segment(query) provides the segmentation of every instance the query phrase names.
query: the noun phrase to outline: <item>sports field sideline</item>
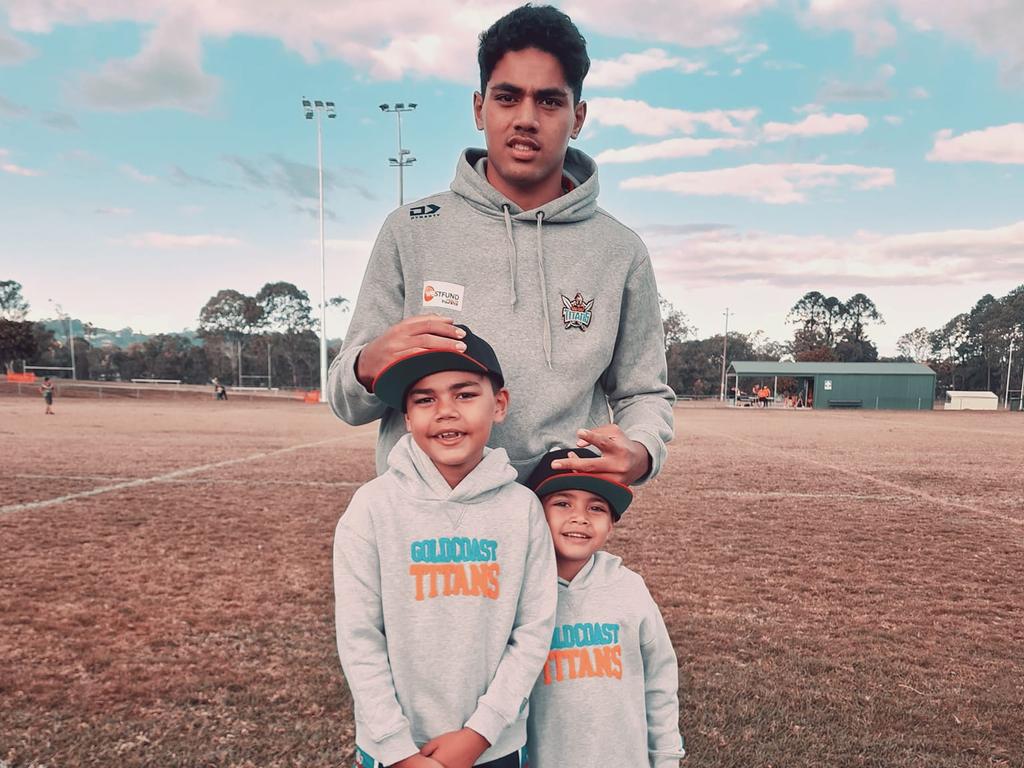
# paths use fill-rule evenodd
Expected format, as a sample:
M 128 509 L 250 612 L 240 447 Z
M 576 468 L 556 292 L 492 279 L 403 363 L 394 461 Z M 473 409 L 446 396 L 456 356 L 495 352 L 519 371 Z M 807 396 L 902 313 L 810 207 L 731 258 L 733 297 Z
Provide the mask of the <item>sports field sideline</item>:
M 691 768 L 850 766 L 951 768 L 1024 765 L 1024 416 L 1003 413 L 829 412 L 678 407 L 676 440 L 663 476 L 639 490 L 637 502 L 613 534 L 611 549 L 643 575 L 663 610 L 679 656 L 683 729 Z M 357 485 L 373 476 L 374 427 L 348 428 L 321 406 L 290 402 L 58 399 L 55 416 L 44 416 L 39 398 L 0 397 L 0 714 L 0 766 L 351 766 L 351 709 L 334 648 L 330 558 L 334 524 Z

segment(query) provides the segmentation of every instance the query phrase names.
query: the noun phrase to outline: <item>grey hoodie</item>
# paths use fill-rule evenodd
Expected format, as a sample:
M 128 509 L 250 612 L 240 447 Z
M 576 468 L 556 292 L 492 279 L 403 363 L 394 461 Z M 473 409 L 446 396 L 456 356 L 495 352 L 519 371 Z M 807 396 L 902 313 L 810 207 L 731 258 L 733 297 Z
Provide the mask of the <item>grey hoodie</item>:
M 613 419 L 631 439 L 641 442 L 652 458 L 652 478 L 659 470 L 673 434 L 673 393 L 666 383 L 666 360 L 658 294 L 650 259 L 641 238 L 597 206 L 598 185 L 596 164 L 581 151 L 568 149 L 564 173 L 576 187 L 534 211 L 523 211 L 486 182 L 486 152 L 470 148 L 460 157 L 450 190 L 395 210 L 387 219 L 374 246 L 345 342 L 330 370 L 329 399 L 336 414 L 352 425 L 381 419 L 377 456 L 378 473 L 385 471 L 388 452 L 405 431 L 402 414 L 391 411 L 356 380 L 354 365 L 364 345 L 405 317 L 432 312 L 454 317 L 494 347 L 512 396 L 508 419 L 493 430 L 491 444 L 504 447 L 522 479 L 546 452 L 557 445 L 575 445 L 577 428 L 601 426 Z
M 550 533 L 537 497 L 520 485 L 503 449 L 487 450 L 481 463 L 453 490 L 428 457 L 407 435 L 391 450 L 389 471 L 358 489 L 337 526 L 334 544 L 337 648 L 354 703 L 357 745 L 385 766 L 415 754 L 429 739 L 468 725 L 493 745 L 479 758 L 482 763 L 519 750 L 526 741 L 527 698 L 548 653 L 556 602 L 556 573 Z
M 532 768 L 593 768 L 597 766 L 676 768 L 685 754 L 679 729 L 678 676 L 676 656 L 662 616 L 640 576 L 622 565 L 620 558 L 600 550 L 570 583 L 559 579 L 557 618 L 548 660 L 530 698 L 528 751 Z

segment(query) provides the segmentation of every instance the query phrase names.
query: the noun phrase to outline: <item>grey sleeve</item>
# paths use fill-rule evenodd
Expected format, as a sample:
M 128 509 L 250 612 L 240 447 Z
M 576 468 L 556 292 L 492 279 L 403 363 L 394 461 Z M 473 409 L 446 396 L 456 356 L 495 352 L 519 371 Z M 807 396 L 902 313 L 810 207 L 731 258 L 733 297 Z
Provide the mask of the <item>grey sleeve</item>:
M 622 301 L 617 339 L 612 361 L 602 378 L 615 422 L 630 439 L 644 444 L 651 458 L 651 470 L 640 482 L 653 478 L 660 470 L 667 453 L 666 445 L 674 436 L 673 406 L 676 397 L 667 383 L 667 366 L 658 292 L 650 259 L 644 248 L 643 257 L 628 275 Z
M 525 579 L 519 598 L 514 627 L 492 681 L 465 725 L 481 735 L 493 746 L 504 729 L 516 721 L 535 684 L 549 653 L 557 605 L 557 575 L 552 540 L 539 500 L 532 497 L 528 551 L 525 566 Z
M 372 540 L 372 525 L 357 493 L 339 524 L 335 534 L 333 563 L 335 599 L 336 637 L 340 660 L 355 706 L 356 712 L 374 743 L 366 746 L 385 764 L 395 763 L 419 751 L 412 737 L 411 726 L 398 700 L 387 650 L 380 592 L 380 568 L 378 551 Z
M 641 653 L 643 661 L 645 681 L 645 698 L 650 768 L 678 768 L 679 761 L 685 757 L 684 743 L 679 728 L 678 667 L 676 654 L 659 608 L 647 592 L 645 596 L 650 606 L 640 628 Z
M 381 229 L 368 262 L 347 334 L 340 351 L 329 368 L 328 398 L 333 411 L 339 418 L 352 425 L 365 424 L 381 418 L 388 408 L 357 380 L 355 370 L 357 357 L 364 347 L 390 327 L 403 319 L 405 291 L 403 271 L 397 244 L 389 218 Z

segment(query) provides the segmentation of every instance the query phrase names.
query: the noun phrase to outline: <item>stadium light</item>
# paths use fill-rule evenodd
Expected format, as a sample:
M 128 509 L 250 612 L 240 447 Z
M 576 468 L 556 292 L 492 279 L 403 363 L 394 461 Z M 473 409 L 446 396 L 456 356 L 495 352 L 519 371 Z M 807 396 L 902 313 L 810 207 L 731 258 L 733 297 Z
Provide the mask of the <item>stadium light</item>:
M 415 110 L 419 106 L 415 103 L 403 103 L 399 102 L 392 105 L 386 103 L 378 105 L 382 112 L 395 112 L 397 119 L 398 153 L 397 157 L 389 157 L 389 165 L 398 168 L 398 204 L 400 208 L 404 203 L 404 185 L 403 172 L 405 167 L 410 165 L 417 161 L 415 157 L 410 156 L 410 150 L 402 149 L 401 122 L 401 113 Z
M 336 117 L 334 101 L 310 100 L 303 97 L 301 101 L 305 119 L 310 120 L 316 118 L 319 198 L 319 225 L 321 280 L 320 323 L 320 402 L 326 402 L 327 376 L 326 282 L 324 224 L 324 202 L 323 161 L 321 115 L 326 115 L 330 120 Z
M 67 321 L 68 328 L 67 333 L 69 347 L 71 359 L 72 380 L 77 380 L 75 357 L 75 349 L 72 328 L 72 320 L 70 316 L 64 312 L 60 304 L 57 303 L 51 298 L 47 300 L 52 304 L 60 319 Z
M 720 401 L 725 401 L 726 379 L 726 364 L 728 333 L 728 324 L 730 313 L 728 306 L 723 314 L 725 317 L 725 329 L 723 343 L 723 350 L 721 372 L 721 382 Z M 737 379 L 737 388 L 738 386 L 738 377 Z

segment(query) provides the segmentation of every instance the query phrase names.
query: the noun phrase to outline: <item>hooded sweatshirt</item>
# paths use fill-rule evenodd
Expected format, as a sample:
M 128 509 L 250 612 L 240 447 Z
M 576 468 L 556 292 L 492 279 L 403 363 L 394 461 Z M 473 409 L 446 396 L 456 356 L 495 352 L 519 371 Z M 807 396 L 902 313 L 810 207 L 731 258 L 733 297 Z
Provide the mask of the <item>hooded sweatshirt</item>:
M 599 550 L 570 583 L 559 578 L 557 616 L 549 655 L 530 699 L 528 751 L 532 768 L 593 768 L 597 766 L 676 768 L 685 754 L 679 729 L 678 676 L 676 655 L 658 607 L 638 574 L 623 566 L 620 558 Z
M 597 206 L 598 180 L 595 162 L 571 147 L 563 164 L 570 191 L 536 209 L 523 211 L 486 181 L 486 151 L 470 148 L 460 156 L 451 190 L 398 209 L 388 217 L 373 248 L 345 342 L 330 371 L 329 399 L 336 414 L 351 425 L 381 419 L 377 456 L 378 473 L 385 471 L 388 452 L 406 430 L 402 414 L 389 409 L 356 380 L 355 363 L 362 348 L 404 317 L 430 312 L 450 316 L 490 342 L 498 356 L 513 401 L 507 420 L 493 429 L 491 444 L 505 448 L 521 479 L 526 477 L 546 451 L 559 445 L 575 445 L 577 430 L 616 422 L 629 438 L 643 444 L 652 458 L 650 477 L 658 473 L 673 433 L 673 392 L 666 382 L 666 359 L 658 293 L 649 256 L 641 238 Z
M 518 751 L 526 742 L 527 698 L 548 653 L 556 602 L 556 573 L 550 533 L 537 497 L 520 485 L 503 449 L 487 450 L 481 463 L 453 490 L 421 448 L 407 435 L 391 450 L 389 471 L 358 489 L 337 526 L 334 545 L 337 644 L 341 663 L 354 701 L 357 746 L 385 766 L 411 756 L 430 739 L 468 725 L 492 745 L 479 759 L 481 763 Z

